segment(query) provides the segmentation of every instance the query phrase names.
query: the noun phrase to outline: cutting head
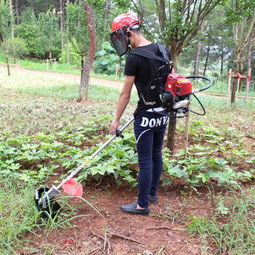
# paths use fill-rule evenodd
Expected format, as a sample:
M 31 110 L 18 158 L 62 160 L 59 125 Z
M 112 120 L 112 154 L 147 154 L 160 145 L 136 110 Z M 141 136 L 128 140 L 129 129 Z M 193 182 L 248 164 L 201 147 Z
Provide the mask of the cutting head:
M 41 187 L 43 188 L 36 189 L 34 198 L 37 210 L 40 212 L 40 216 L 45 219 L 50 218 L 52 219 L 57 218 L 58 214 L 60 213 L 61 209 L 60 205 L 56 202 L 55 197 L 55 195 L 59 192 L 53 188 L 50 189 L 46 187 Z

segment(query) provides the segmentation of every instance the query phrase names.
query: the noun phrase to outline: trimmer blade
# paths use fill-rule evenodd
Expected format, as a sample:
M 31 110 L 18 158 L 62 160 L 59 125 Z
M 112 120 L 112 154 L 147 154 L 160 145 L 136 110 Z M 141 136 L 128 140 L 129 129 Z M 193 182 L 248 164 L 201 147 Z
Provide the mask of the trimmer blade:
M 61 207 L 55 200 L 54 195 L 45 196 L 45 193 L 49 191 L 50 189 L 46 187 L 41 187 L 43 188 L 35 189 L 35 194 L 34 198 L 37 210 L 41 213 L 40 216 L 45 219 L 49 218 L 49 217 L 53 219 L 57 217 L 60 212 L 61 208 Z

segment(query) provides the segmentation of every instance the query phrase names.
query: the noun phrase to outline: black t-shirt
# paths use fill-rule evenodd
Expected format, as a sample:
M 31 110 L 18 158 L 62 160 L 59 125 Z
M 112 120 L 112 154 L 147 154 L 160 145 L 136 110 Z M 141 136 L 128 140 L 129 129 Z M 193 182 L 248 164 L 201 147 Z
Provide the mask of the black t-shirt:
M 125 75 L 131 76 L 135 76 L 135 84 L 138 93 L 139 99 L 136 111 L 136 113 L 145 110 L 152 108 L 161 107 L 162 103 L 158 90 L 154 84 L 155 80 L 155 76 L 158 72 L 159 69 L 164 63 L 160 61 L 154 61 L 156 60 L 132 54 L 129 54 L 126 61 L 125 70 Z M 156 43 L 152 43 L 148 45 L 142 46 L 137 48 L 132 51 L 134 53 L 138 49 L 140 49 L 152 52 L 158 56 L 163 57 Z M 167 52 L 169 55 L 170 60 L 170 55 L 168 51 Z

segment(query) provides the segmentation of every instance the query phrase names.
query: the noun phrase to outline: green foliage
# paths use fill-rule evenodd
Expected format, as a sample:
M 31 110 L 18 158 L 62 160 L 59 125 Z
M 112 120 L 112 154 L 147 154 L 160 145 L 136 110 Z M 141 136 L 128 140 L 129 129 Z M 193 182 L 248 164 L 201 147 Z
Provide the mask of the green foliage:
M 29 50 L 29 55 L 35 57 L 39 58 L 46 57 L 57 57 L 60 53 L 60 39 L 59 22 L 59 18 L 57 14 L 48 10 L 46 13 L 42 12 L 36 17 L 32 9 L 28 8 L 24 13 L 22 17 L 22 23 L 16 26 L 16 32 L 19 37 L 25 40 L 27 47 Z
M 137 155 L 134 150 L 135 148 L 135 141 L 133 133 L 125 133 L 124 139 L 119 139 L 111 145 L 107 147 L 98 155 L 93 159 L 90 166 L 81 173 L 78 179 L 82 180 L 87 179 L 90 175 L 99 180 L 104 176 L 109 175 L 113 175 L 115 179 L 118 184 L 123 184 L 121 183 L 126 182 L 133 187 L 137 185 L 136 177 L 137 173 L 136 174 L 137 166 L 136 168 L 137 160 Z M 99 144 L 98 147 L 99 147 L 103 144 Z M 134 168 L 134 170 L 131 169 Z
M 75 128 L 66 127 L 60 131 L 52 132 L 49 137 L 43 133 L 33 136 L 8 137 L 0 142 L 0 172 L 2 176 L 14 175 L 22 180 L 37 183 L 45 179 L 61 168 L 65 173 L 72 170 L 77 167 L 99 147 L 103 144 L 100 143 L 92 148 L 90 144 L 95 144 L 102 139 L 103 131 L 107 129 L 104 123 L 110 123 L 109 117 L 102 115 L 87 122 L 85 127 Z M 233 162 L 243 160 L 247 156 L 247 152 L 242 149 L 241 140 L 234 133 L 229 137 L 229 132 L 223 133 L 216 129 L 207 127 L 203 129 L 204 134 L 198 135 L 199 131 L 192 137 L 195 141 L 206 144 L 208 146 L 195 145 L 189 148 L 189 152 L 185 153 L 182 149 L 171 160 L 168 151 L 164 151 L 164 164 L 165 172 L 162 181 L 166 186 L 170 181 L 178 178 L 188 185 L 196 187 L 205 185 L 211 182 L 216 182 L 220 185 L 237 185 L 239 181 L 244 181 L 249 180 L 254 177 L 254 170 L 250 169 L 239 171 L 234 167 Z M 90 162 L 81 173 L 78 178 L 79 180 L 86 181 L 95 179 L 99 180 L 105 176 L 113 176 L 118 184 L 127 183 L 133 186 L 136 185 L 137 165 L 137 156 L 134 151 L 135 149 L 135 142 L 133 134 L 126 132 L 124 139 L 118 139 L 106 148 Z M 222 156 L 209 156 L 216 153 Z M 235 140 L 230 142 L 228 137 Z M 100 130 L 101 135 L 97 133 Z
M 101 131 L 106 128 L 103 124 L 111 121 L 108 116 L 100 116 L 90 119 L 85 127 L 73 129 L 66 127 L 59 132 L 53 133 L 49 136 L 42 133 L 34 136 L 24 136 L 8 137 L 6 133 L 0 140 L 0 174 L 1 178 L 14 177 L 19 179 L 26 183 L 31 183 L 36 184 L 47 180 L 48 176 L 52 175 L 59 169 L 65 169 L 65 172 L 79 166 L 85 158 L 91 155 L 96 149 L 96 147 L 90 148 L 85 145 L 89 143 L 94 143 L 101 138 L 101 134 L 97 134 L 99 128 Z M 104 176 L 111 175 L 116 179 L 117 183 L 121 183 L 126 182 L 132 185 L 136 185 L 136 179 L 134 174 L 130 167 L 136 163 L 137 159 L 133 148 L 135 145 L 133 134 L 126 134 L 126 137 L 117 141 L 112 145 L 106 148 L 101 154 L 94 158 L 89 167 L 77 178 L 83 180 L 100 179 Z
M 38 29 L 35 23 L 23 23 L 21 24 L 16 26 L 16 33 L 18 37 L 23 39 L 25 42 L 27 46 L 27 55 L 39 58 L 41 58 L 43 57 L 45 53 L 44 48 L 41 43 L 40 37 L 38 35 Z
M 73 49 L 74 52 L 80 56 L 80 61 L 86 56 L 88 49 L 89 41 L 87 29 L 87 25 L 86 14 L 83 5 L 81 6 L 76 3 L 70 3 L 66 5 L 66 25 L 68 29 L 67 34 L 68 38 L 70 41 L 72 45 Z
M 101 46 L 99 51 L 97 51 L 95 58 L 95 60 L 93 66 L 93 70 L 97 73 L 110 74 L 108 75 L 115 74 L 117 65 L 119 64 L 120 58 L 117 56 L 115 51 L 111 46 L 109 42 L 103 42 Z
M 255 3 L 253 0 L 241 0 L 235 1 L 237 0 L 232 0 L 230 4 L 232 6 L 228 8 L 226 12 L 227 16 L 229 22 L 233 23 L 242 21 L 244 17 L 246 17 L 254 15 Z
M 77 47 L 75 47 L 73 46 L 78 44 L 75 41 L 75 39 L 73 39 L 69 46 L 65 45 L 62 53 L 61 54 L 59 61 L 61 63 L 67 63 L 67 56 L 68 58 L 69 56 L 69 60 L 70 64 L 80 68 L 81 64 L 81 57 L 79 53 L 77 51 Z M 67 54 L 67 50 L 69 51 Z M 68 53 L 68 56 L 67 55 Z
M 36 25 L 38 32 L 39 38 L 40 36 L 41 45 L 44 49 L 46 53 L 48 53 L 47 57 L 52 58 L 52 56 L 56 55 L 57 57 L 60 52 L 59 46 L 60 44 L 60 35 L 58 22 L 59 22 L 57 14 L 53 12 L 48 11 L 45 13 L 40 13 L 37 19 L 34 15 L 34 21 Z
M 177 178 L 183 180 L 185 184 L 193 186 L 201 186 L 212 182 L 216 182 L 221 185 L 238 185 L 238 181 L 245 181 L 254 178 L 254 171 L 251 164 L 248 170 L 238 171 L 238 165 L 234 166 L 243 159 L 243 162 L 249 153 L 243 149 L 242 137 L 232 129 L 223 130 L 210 126 L 199 126 L 202 124 L 195 122 L 190 131 L 193 135 L 192 138 L 194 145 L 189 147 L 188 151 L 180 150 L 175 154 L 173 158 L 169 160 L 165 159 L 165 167 L 167 171 L 166 175 L 168 175 L 170 179 Z M 168 185 L 169 181 L 166 180 L 163 182 Z
M 26 43 L 23 39 L 19 38 L 9 38 L 4 42 L 3 47 L 8 49 L 8 53 L 16 59 L 19 58 L 24 57 L 22 56 L 26 55 L 27 51 Z
M 4 1 L 0 1 L 0 45 L 4 39 L 5 40 L 8 36 L 10 32 L 10 28 L 9 26 L 11 19 L 9 8 L 8 4 Z

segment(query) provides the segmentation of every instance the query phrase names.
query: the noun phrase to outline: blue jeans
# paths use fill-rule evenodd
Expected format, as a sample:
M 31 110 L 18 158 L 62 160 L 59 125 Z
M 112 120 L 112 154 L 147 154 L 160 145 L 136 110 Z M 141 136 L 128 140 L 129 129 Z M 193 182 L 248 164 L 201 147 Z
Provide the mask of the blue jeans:
M 168 117 L 152 112 L 143 112 L 135 115 L 134 130 L 135 135 L 136 139 L 138 156 L 139 167 L 138 188 L 138 202 L 139 206 L 145 208 L 149 206 L 149 195 L 155 196 L 156 195 L 163 166 L 162 157 L 162 148 Z

